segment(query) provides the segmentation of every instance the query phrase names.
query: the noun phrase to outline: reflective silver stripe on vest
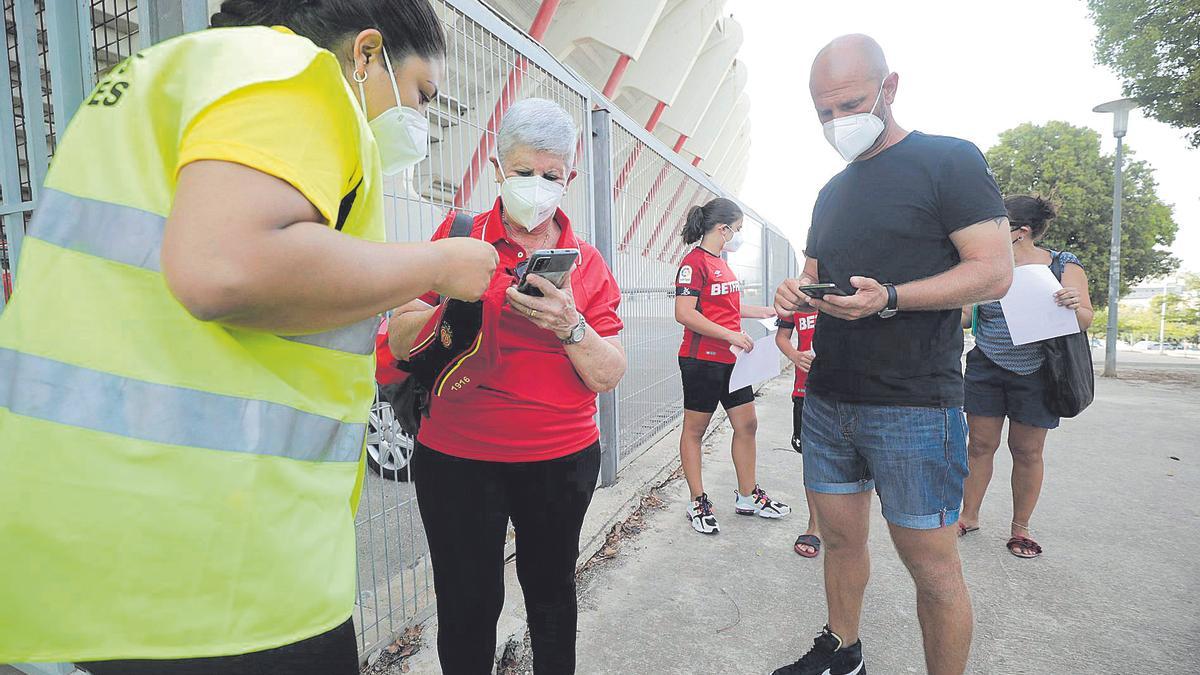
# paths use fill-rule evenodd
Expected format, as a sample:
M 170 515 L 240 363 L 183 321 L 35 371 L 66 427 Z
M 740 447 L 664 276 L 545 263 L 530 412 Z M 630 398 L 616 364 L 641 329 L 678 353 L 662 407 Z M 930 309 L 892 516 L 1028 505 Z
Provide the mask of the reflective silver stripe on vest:
M 375 338 L 382 320 L 378 315 L 348 326 L 316 334 L 289 336 L 281 336 L 288 340 L 351 353 L 365 355 L 371 354 L 374 350 Z
M 79 197 L 51 189 L 44 189 L 30 225 L 29 235 L 63 248 L 160 273 L 160 253 L 166 218 L 162 216 L 140 209 Z
M 59 247 L 156 272 L 161 272 L 160 259 L 166 218 L 144 210 L 80 197 L 51 189 L 44 189 L 40 203 L 31 223 L 29 235 Z M 331 331 L 301 336 L 289 336 L 285 339 L 325 348 L 363 355 L 372 354 L 380 318 L 373 317 L 358 323 Z
M 234 397 L 122 377 L 0 347 L 0 407 L 19 415 L 163 444 L 282 457 L 306 461 L 333 462 L 357 462 L 362 450 L 366 424 L 348 423 L 271 402 Z

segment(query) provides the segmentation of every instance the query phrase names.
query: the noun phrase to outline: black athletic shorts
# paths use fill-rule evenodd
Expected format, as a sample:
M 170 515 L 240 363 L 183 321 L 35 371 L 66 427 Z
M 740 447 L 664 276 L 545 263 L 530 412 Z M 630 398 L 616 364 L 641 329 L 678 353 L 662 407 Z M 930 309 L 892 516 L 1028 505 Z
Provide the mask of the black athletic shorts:
M 132 660 L 110 661 L 75 664 L 93 675 L 266 675 L 275 673 L 293 675 L 358 675 L 359 669 L 356 638 L 352 618 L 337 627 L 314 637 L 277 648 L 234 656 L 163 660 Z
M 732 392 L 728 391 L 730 378 L 734 365 L 685 357 L 678 357 L 684 393 L 684 406 L 686 410 L 711 414 L 716 410 L 718 403 L 727 411 L 731 409 L 754 401 L 754 394 L 751 387 L 747 386 Z

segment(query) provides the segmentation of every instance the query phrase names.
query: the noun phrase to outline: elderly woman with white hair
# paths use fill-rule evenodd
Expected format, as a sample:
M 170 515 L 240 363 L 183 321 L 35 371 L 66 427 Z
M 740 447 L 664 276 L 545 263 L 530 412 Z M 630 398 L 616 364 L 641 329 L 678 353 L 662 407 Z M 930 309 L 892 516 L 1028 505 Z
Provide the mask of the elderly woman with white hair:
M 545 99 L 527 99 L 512 105 L 501 122 L 494 162 L 501 195 L 492 209 L 475 217 L 471 236 L 493 243 L 500 257 L 496 280 L 501 286 L 498 326 L 482 339 L 498 342 L 498 356 L 470 374 L 473 388 L 455 397 L 435 396 L 422 423 L 412 463 L 418 501 L 431 554 L 439 618 L 438 651 L 443 671 L 449 675 L 490 673 L 495 660 L 496 624 L 504 600 L 504 545 L 510 517 L 516 533 L 516 566 L 527 610 L 536 673 L 574 673 L 577 609 L 574 575 L 580 529 L 598 478 L 600 433 L 595 421 L 597 393 L 613 389 L 625 372 L 626 358 L 617 336 L 623 325 L 617 313 L 621 292 L 599 251 L 577 237 L 559 203 L 572 181 L 577 132 L 571 117 L 558 105 Z M 577 248 L 580 255 L 560 289 L 539 275 L 525 275 L 542 297 L 519 292 L 513 284 L 521 266 L 536 250 Z M 391 353 L 405 356 L 435 310 L 412 303 L 395 313 L 388 327 Z M 448 237 L 454 217 L 451 213 L 433 238 Z

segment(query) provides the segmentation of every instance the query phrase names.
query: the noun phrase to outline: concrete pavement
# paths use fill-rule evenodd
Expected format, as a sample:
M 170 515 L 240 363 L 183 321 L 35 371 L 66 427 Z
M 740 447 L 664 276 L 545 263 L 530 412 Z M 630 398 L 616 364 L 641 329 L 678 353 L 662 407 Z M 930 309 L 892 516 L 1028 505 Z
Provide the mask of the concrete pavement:
M 1007 478 L 1012 463 L 1003 449 L 997 456 L 995 479 L 984 506 L 982 529 L 960 542 L 976 614 L 976 631 L 969 673 L 1200 673 L 1200 575 L 1196 563 L 1200 515 L 1200 390 L 1191 376 L 1164 379 L 1151 372 L 1145 380 L 1098 380 L 1096 402 L 1079 419 L 1069 420 L 1047 440 L 1045 490 L 1033 523 L 1035 536 L 1047 551 L 1040 560 L 1018 560 L 1004 549 L 1012 505 Z M 792 504 L 796 512 L 781 522 L 733 515 L 731 498 L 735 483 L 726 430 L 712 439 L 713 451 L 705 457 L 705 485 L 717 504 L 722 533 L 712 538 L 695 534 L 685 520 L 686 485 L 676 480 L 660 491 L 666 507 L 647 512 L 641 532 L 626 540 L 616 557 L 591 568 L 581 583 L 579 673 L 765 673 L 805 652 L 825 619 L 821 563 L 794 555 L 790 546 L 807 518 L 801 483 L 802 458 L 790 450 L 790 380 L 785 375 L 768 385 L 759 401 L 759 481 L 775 496 Z M 912 585 L 890 542 L 877 507 L 872 516 L 873 575 L 867 593 L 862 632 L 871 673 L 924 673 Z

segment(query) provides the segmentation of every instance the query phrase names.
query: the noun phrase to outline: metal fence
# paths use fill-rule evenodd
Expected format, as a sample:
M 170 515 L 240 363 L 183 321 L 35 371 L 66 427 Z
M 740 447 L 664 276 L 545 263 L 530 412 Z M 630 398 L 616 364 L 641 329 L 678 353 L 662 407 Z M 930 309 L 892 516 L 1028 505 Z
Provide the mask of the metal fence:
M 411 173 L 386 181 L 385 204 L 389 237 L 393 240 L 426 240 L 452 208 L 475 214 L 491 208 L 499 192 L 491 161 L 500 120 L 511 102 L 533 96 L 553 99 L 572 115 L 580 132 L 573 179 L 562 205 L 579 237 L 596 245 L 609 263 L 622 290 L 623 342 L 630 360 L 627 375 L 616 391 L 601 396 L 599 420 L 602 432 L 602 485 L 612 485 L 619 471 L 677 424 L 683 408 L 676 359 L 681 330 L 673 319 L 673 276 L 686 248 L 678 234 L 689 207 L 728 194 L 608 101 L 534 41 L 478 0 L 431 0 L 444 23 L 449 44 L 446 75 L 438 99 L 430 106 L 431 152 Z M 0 102 L 0 272 L 6 275 L 13 266 L 58 134 L 99 74 L 148 44 L 205 24 L 205 0 L 3 0 L 8 66 L 0 76 Z M 433 613 L 432 577 L 420 517 L 406 467 L 368 472 L 357 516 L 359 593 L 354 616 L 363 657 Z M 745 244 L 729 261 L 744 284 L 743 303 L 764 304 L 780 280 L 795 272 L 796 262 L 785 237 L 751 209 L 745 208 Z M 375 419 L 376 434 L 390 434 L 388 420 Z M 8 294 L 0 292 L 0 312 Z

